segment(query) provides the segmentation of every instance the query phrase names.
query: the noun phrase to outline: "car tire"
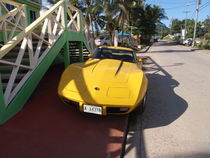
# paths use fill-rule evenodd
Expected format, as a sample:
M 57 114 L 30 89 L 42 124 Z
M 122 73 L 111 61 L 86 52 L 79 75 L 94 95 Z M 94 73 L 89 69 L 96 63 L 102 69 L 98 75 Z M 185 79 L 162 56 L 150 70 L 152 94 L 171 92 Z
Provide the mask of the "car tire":
M 142 114 L 145 110 L 146 106 L 147 95 L 145 95 L 142 101 L 138 107 L 133 111 L 133 113 L 137 113 L 140 114 L 138 113 Z
M 145 95 L 139 107 L 140 109 L 140 113 L 143 113 L 145 111 L 146 105 L 147 96 Z

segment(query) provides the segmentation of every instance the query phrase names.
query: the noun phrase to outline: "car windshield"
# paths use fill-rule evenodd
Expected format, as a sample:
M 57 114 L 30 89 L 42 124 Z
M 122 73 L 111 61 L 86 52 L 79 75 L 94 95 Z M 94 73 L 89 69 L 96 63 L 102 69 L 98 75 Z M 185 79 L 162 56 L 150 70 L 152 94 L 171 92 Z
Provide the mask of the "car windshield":
M 134 57 L 133 51 L 125 50 L 118 49 L 102 48 L 98 48 L 94 53 L 92 57 L 92 58 L 101 59 L 112 59 L 121 60 L 123 61 L 136 63 L 136 61 Z

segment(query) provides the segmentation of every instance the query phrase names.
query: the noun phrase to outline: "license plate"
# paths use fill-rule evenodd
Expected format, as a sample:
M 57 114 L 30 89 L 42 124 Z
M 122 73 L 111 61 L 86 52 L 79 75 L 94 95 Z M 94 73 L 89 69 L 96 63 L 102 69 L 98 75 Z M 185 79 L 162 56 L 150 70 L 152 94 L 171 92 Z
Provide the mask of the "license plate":
M 95 106 L 89 105 L 84 105 L 83 109 L 84 108 L 83 110 L 85 111 L 83 112 L 95 114 L 102 115 L 102 107 Z

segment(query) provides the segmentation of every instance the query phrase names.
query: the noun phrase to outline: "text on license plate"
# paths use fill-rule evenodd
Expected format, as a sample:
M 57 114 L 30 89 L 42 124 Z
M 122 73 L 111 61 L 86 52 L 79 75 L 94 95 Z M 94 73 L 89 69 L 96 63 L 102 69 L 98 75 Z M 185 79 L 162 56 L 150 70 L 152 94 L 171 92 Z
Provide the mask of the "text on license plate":
M 83 109 L 84 107 L 84 112 L 91 113 L 95 114 L 102 115 L 102 107 L 95 106 L 89 105 L 84 105 Z

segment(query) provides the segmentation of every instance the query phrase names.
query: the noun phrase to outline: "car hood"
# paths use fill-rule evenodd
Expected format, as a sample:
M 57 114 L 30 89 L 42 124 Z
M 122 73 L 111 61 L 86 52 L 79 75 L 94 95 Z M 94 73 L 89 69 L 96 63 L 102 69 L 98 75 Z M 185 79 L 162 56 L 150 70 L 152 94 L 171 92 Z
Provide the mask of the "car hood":
M 83 78 L 87 79 L 89 78 L 93 81 L 98 81 L 100 80 L 102 82 L 113 82 L 124 83 L 128 82 L 129 74 L 130 73 L 135 69 L 138 69 L 137 65 L 133 63 L 125 62 L 119 60 L 107 59 L 101 60 L 95 59 L 91 59 L 93 60 L 90 60 L 84 64 L 79 66 L 81 66 L 81 67 L 80 71 Z

